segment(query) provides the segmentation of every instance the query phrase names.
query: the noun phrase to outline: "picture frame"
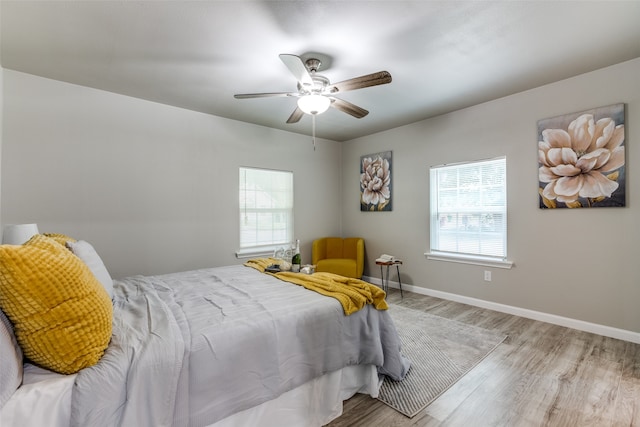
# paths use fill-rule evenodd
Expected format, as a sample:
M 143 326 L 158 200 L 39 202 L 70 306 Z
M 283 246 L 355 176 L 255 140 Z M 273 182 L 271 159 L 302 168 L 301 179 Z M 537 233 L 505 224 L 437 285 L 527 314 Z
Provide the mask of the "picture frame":
M 539 205 L 541 209 L 598 207 L 622 207 L 626 206 L 625 141 L 625 104 L 621 103 L 540 120 L 537 124 L 538 138 L 538 189 Z
M 377 212 L 392 211 L 392 170 L 393 166 L 392 159 L 392 151 L 385 151 L 361 156 L 360 161 L 360 210 L 364 212 Z

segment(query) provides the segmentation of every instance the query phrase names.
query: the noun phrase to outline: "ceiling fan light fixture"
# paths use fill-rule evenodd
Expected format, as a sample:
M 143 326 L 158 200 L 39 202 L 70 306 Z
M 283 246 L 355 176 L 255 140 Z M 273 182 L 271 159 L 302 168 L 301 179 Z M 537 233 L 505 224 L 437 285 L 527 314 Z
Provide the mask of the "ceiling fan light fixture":
M 322 95 L 314 94 L 306 95 L 299 98 L 297 102 L 298 107 L 306 114 L 315 115 L 324 113 L 329 107 L 332 101 L 327 97 Z

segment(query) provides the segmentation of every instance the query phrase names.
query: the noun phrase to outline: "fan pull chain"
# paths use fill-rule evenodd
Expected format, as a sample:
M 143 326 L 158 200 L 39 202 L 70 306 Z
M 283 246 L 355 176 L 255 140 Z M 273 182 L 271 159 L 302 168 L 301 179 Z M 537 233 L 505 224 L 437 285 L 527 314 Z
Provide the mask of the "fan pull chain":
M 315 124 L 316 114 L 312 114 L 312 140 L 314 152 L 316 150 L 315 131 Z

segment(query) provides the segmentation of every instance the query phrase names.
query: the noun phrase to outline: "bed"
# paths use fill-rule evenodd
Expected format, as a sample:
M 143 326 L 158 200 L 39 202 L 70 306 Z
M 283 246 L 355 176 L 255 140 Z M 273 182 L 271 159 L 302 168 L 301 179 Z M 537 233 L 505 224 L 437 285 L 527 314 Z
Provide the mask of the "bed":
M 399 338 L 388 312 L 368 302 L 348 315 L 341 301 L 246 265 L 234 265 L 155 276 L 135 276 L 112 282 L 111 296 L 113 307 L 112 334 L 107 347 L 97 363 L 71 374 L 62 375 L 29 363 L 24 364 L 21 383 L 0 409 L 0 426 L 115 426 L 229 426 L 259 425 L 321 426 L 342 414 L 342 402 L 356 393 L 365 393 L 377 398 L 380 382 L 385 376 L 401 381 L 411 365 L 401 353 Z M 95 277 L 104 276 L 104 271 L 95 273 Z

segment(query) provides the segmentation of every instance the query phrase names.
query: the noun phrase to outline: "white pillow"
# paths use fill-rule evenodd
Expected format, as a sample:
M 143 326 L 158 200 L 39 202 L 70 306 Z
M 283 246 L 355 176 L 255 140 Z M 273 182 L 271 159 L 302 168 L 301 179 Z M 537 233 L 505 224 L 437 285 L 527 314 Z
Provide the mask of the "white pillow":
M 83 240 L 79 240 L 74 242 L 70 241 L 66 241 L 66 246 L 78 257 L 86 264 L 94 275 L 103 286 L 109 295 L 110 298 L 113 298 L 113 281 L 103 262 L 91 244 Z
M 18 344 L 13 331 L 13 326 L 3 312 L 0 310 L 0 410 L 22 383 L 23 375 L 23 355 L 20 347 Z

